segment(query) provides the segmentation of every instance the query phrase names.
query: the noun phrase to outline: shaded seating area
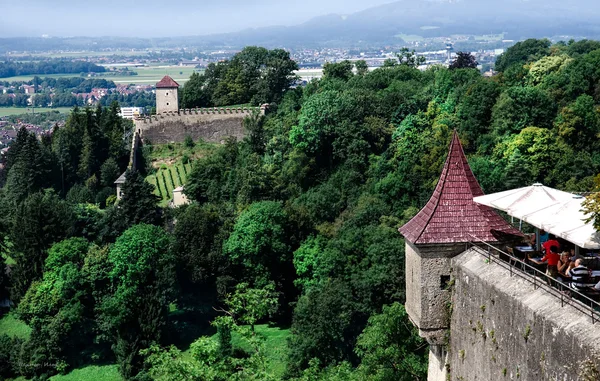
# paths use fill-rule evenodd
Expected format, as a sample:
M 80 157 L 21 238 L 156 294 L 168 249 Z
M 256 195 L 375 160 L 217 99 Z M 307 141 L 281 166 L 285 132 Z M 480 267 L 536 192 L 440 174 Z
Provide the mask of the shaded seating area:
M 523 222 L 535 227 L 535 235 L 526 237 L 521 243 L 507 245 L 504 249 L 510 262 L 522 270 L 543 278 L 549 283 L 563 289 L 565 285 L 595 300 L 600 302 L 600 289 L 593 287 L 600 284 L 600 235 L 588 220 L 588 216 L 582 211 L 585 197 L 547 187 L 538 183 L 530 186 L 472 198 L 477 203 L 503 211 L 518 221 L 520 228 Z M 573 277 L 571 273 L 576 266 L 578 276 Z

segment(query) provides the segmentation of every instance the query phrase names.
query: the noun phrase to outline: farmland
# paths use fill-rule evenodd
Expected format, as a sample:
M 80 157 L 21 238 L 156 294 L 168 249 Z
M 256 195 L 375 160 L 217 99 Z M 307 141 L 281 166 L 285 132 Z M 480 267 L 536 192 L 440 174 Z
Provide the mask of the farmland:
M 30 107 L 26 108 L 22 107 L 0 107 L 0 117 L 8 116 L 12 115 L 31 114 L 34 112 L 36 113 L 40 113 L 57 111 L 61 113 L 70 113 L 71 108 L 67 107 L 51 108 L 37 108 L 33 109 Z
M 113 81 L 118 84 L 153 84 L 159 81 L 163 76 L 168 75 L 181 84 L 187 81 L 193 72 L 198 71 L 202 71 L 192 67 L 168 66 L 149 66 L 130 68 L 139 74 L 134 76 L 122 75 L 114 75 L 110 72 L 96 74 L 93 78 L 102 78 Z M 2 78 L 2 81 L 12 82 L 17 81 L 31 81 L 35 75 L 23 75 L 11 77 Z M 56 78 L 75 77 L 79 74 L 38 74 L 37 76 L 42 77 Z M 107 65 L 108 69 L 112 66 Z

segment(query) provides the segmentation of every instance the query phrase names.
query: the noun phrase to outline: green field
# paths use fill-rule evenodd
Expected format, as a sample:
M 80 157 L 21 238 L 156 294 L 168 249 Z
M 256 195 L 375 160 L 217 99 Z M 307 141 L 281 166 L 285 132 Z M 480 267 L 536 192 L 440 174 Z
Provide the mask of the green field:
M 423 37 L 418 35 L 402 34 L 398 34 L 394 36 L 400 38 L 404 41 L 409 43 L 412 42 L 419 42 L 424 40 L 424 38 Z
M 11 58 L 16 58 L 25 56 L 28 57 L 60 58 L 76 58 L 99 57 L 122 56 L 141 56 L 148 55 L 149 52 L 140 50 L 117 50 L 113 51 L 74 51 L 70 52 L 50 53 L 47 52 L 43 53 L 35 53 L 11 54 Z
M 149 66 L 147 67 L 132 67 L 129 69 L 138 73 L 138 75 L 134 76 L 119 75 L 115 76 L 108 73 L 100 73 L 92 78 L 101 78 L 113 81 L 119 84 L 154 84 L 166 75 L 170 75 L 174 80 L 181 84 L 187 81 L 194 71 L 203 72 L 192 67 L 168 66 Z M 31 81 L 35 75 L 24 75 L 4 78 L 0 78 L 3 81 L 13 82 L 14 81 Z M 43 78 L 46 77 L 54 78 L 69 77 L 78 77 L 80 74 L 39 74 L 38 76 Z
M 123 379 L 119 373 L 117 365 L 111 364 L 113 365 L 101 365 L 103 366 L 92 365 L 77 369 L 76 369 L 65 375 L 56 375 L 50 378 L 50 381 L 122 381 Z
M 0 334 L 5 334 L 12 337 L 17 337 L 27 339 L 31 332 L 31 328 L 23 322 L 15 317 L 12 313 L 9 313 L 0 319 Z
M 285 371 L 286 366 L 287 346 L 287 340 L 290 334 L 289 329 L 284 329 L 277 327 L 272 327 L 267 324 L 260 324 L 255 326 L 255 331 L 258 335 L 262 335 L 265 339 L 266 357 L 268 361 L 268 368 L 276 378 L 281 378 Z M 232 332 L 232 345 L 233 349 L 241 349 L 247 352 L 251 350 L 247 343 L 241 339 L 238 333 Z M 181 353 L 183 358 L 191 359 L 191 354 L 189 349 Z M 216 332 L 212 337 L 217 340 Z
M 289 329 L 283 329 L 276 327 L 271 327 L 265 323 L 261 325 L 256 325 L 255 328 L 256 333 L 265 337 L 266 356 L 269 362 L 269 368 L 277 378 L 282 376 L 286 368 L 287 340 L 290 334 Z M 247 343 L 241 341 L 240 337 L 234 332 L 232 335 L 232 346 L 235 348 L 239 348 L 248 351 L 252 348 L 243 345 Z
M 31 114 L 32 110 L 31 108 L 9 107 L 0 107 L 0 117 L 12 115 Z M 60 107 L 58 108 L 35 108 L 35 114 L 40 113 L 47 112 L 58 111 L 62 113 L 69 113 L 72 109 L 68 107 Z

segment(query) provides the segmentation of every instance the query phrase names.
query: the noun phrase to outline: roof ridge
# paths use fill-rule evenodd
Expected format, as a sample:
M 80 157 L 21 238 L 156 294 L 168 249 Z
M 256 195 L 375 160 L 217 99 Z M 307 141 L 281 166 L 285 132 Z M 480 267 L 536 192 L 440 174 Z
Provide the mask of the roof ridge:
M 485 195 L 470 167 L 459 138 L 458 132 L 454 129 L 446 159 L 437 184 L 430 198 L 423 208 L 409 221 L 399 229 L 408 241 L 415 243 L 461 243 L 470 240 L 469 234 L 480 234 L 480 239 L 490 241 L 497 241 L 495 232 L 511 234 L 518 234 L 520 233 L 492 209 L 476 204 L 472 197 Z
M 428 201 L 428 204 L 434 196 L 435 192 L 437 191 L 438 185 L 442 182 L 440 190 L 440 196 L 443 192 L 444 188 L 446 184 L 446 178 L 449 172 L 449 163 L 455 141 L 457 134 L 456 129 L 454 129 L 453 137 L 452 137 L 447 156 L 445 163 L 435 188 L 434 187 L 434 192 Z M 425 228 L 427 226 L 433 217 L 439 205 L 439 202 L 435 204 L 435 205 L 425 224 Z M 415 240 L 416 243 L 426 230 L 423 228 Z

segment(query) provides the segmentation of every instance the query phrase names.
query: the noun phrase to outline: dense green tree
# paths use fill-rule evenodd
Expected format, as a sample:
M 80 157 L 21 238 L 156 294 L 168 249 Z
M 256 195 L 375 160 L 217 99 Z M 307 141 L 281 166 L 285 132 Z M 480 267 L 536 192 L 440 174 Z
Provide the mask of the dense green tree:
M 241 264 L 245 268 L 246 278 L 259 287 L 265 286 L 272 281 L 294 281 L 288 278 L 291 276 L 291 241 L 288 216 L 280 203 L 272 201 L 264 201 L 252 204 L 238 219 L 229 238 L 224 245 L 224 251 L 233 262 Z
M 248 46 L 227 61 L 209 64 L 203 75 L 194 74 L 192 80 L 187 83 L 183 91 L 182 100 L 186 106 L 196 106 L 213 105 L 218 106 L 251 103 L 256 106 L 265 103 L 278 102 L 282 99 L 284 91 L 289 88 L 296 78 L 293 72 L 298 69 L 297 65 L 290 57 L 289 52 L 281 49 L 268 50 L 262 47 Z
M 494 107 L 492 115 L 492 127 L 495 133 L 500 136 L 507 133 L 517 133 L 525 127 L 534 126 L 546 128 L 550 128 L 555 114 L 555 105 L 551 98 L 544 91 L 534 87 L 517 87 L 516 86 L 508 89 L 500 95 L 498 101 Z
M 309 360 L 316 358 L 324 365 L 330 364 L 349 359 L 356 362 L 357 358 L 354 352 L 354 348 L 359 322 L 366 319 L 365 314 L 358 309 L 354 302 L 351 289 L 346 283 L 335 279 L 328 282 L 319 288 L 312 288 L 303 296 L 299 299 L 297 307 L 295 308 L 288 362 L 288 372 L 292 375 L 296 375 L 302 369 L 308 365 Z
M 127 379 L 133 377 L 142 369 L 143 359 L 138 352 L 142 349 L 147 348 L 152 344 L 160 342 L 165 326 L 169 303 L 174 299 L 175 281 L 175 258 L 172 252 L 172 238 L 162 229 L 152 225 L 141 224 L 132 227 L 121 235 L 110 250 L 108 260 L 112 267 L 110 274 L 109 296 L 102 301 L 100 321 L 114 343 L 113 350 L 117 358 L 121 374 Z
M 54 157 L 52 153 L 48 148 L 43 146 L 33 133 L 29 133 L 22 128 L 17 139 L 15 148 L 16 152 L 8 158 L 9 166 L 5 188 L 7 196 L 13 203 L 20 203 L 27 197 L 45 188 L 49 188 L 55 185 L 56 175 L 55 168 L 53 167 Z
M 207 94 L 203 88 L 205 81 L 206 81 L 204 76 L 198 73 L 194 72 L 190 77 L 183 88 L 182 93 L 181 104 L 182 108 L 188 108 L 205 107 L 209 105 L 210 95 L 211 94 Z
M 346 81 L 353 76 L 353 63 L 347 60 L 336 63 L 332 63 L 328 62 L 323 65 L 323 74 L 324 78 L 329 79 L 338 79 Z
M 52 367 L 53 362 L 64 368 L 66 364 L 74 365 L 82 360 L 77 357 L 82 352 L 91 344 L 93 338 L 92 321 L 94 316 L 92 306 L 86 306 L 86 291 L 84 279 L 80 270 L 90 244 L 85 239 L 77 238 L 72 238 L 57 243 L 49 250 L 45 265 L 44 277 L 41 281 L 33 283 L 19 305 L 18 312 L 20 318 L 32 328 L 32 333 L 29 341 L 34 347 L 31 360 L 38 359 L 44 359 L 42 366 L 34 370 L 36 374 L 51 373 L 57 371 L 56 367 Z
M 368 73 L 369 68 L 367 62 L 364 60 L 359 60 L 354 63 L 354 65 L 356 70 L 356 74 L 360 76 L 362 76 Z
M 427 379 L 427 361 L 428 347 L 426 342 L 420 338 L 416 329 L 409 320 L 403 305 L 395 303 L 390 306 L 384 306 L 382 313 L 371 317 L 367 326 L 358 339 L 356 349 L 361 361 L 358 373 L 367 379 L 380 380 L 404 380 L 408 381 L 423 380 Z
M 200 285 L 205 285 L 214 280 L 219 274 L 224 261 L 222 253 L 222 242 L 219 235 L 222 226 L 226 217 L 224 212 L 211 205 L 202 206 L 195 203 L 184 209 L 177 217 L 174 234 L 176 240 L 175 247 L 175 252 L 178 258 L 181 287 L 195 289 Z
M 160 218 L 160 214 L 157 207 L 158 197 L 153 194 L 154 187 L 146 181 L 137 170 L 128 170 L 125 175 L 126 180 L 122 187 L 123 195 L 117 206 L 120 215 L 123 219 L 124 226 L 129 227 L 141 223 L 155 224 L 159 223 Z
M 546 39 L 539 40 L 535 39 L 527 39 L 527 40 L 519 42 L 507 49 L 505 53 L 498 57 L 495 64 L 495 69 L 502 72 L 514 65 L 523 65 L 527 63 L 535 61 L 545 56 L 549 55 L 551 42 Z
M 13 247 L 11 251 L 13 258 L 16 262 L 11 271 L 11 297 L 14 302 L 18 302 L 25 293 L 32 282 L 42 277 L 43 266 L 47 256 L 47 251 L 53 243 L 58 242 L 67 237 L 71 234 L 74 220 L 73 212 L 68 203 L 61 200 L 54 192 L 44 192 L 31 195 L 16 207 L 12 226 L 10 230 L 9 237 Z
M 592 146 L 596 146 L 594 143 L 600 132 L 600 116 L 596 105 L 593 98 L 588 95 L 581 95 L 570 105 L 562 109 L 559 114 L 555 123 L 558 130 L 558 134 L 570 145 L 578 150 L 583 150 Z
M 102 185 L 108 187 L 112 187 L 119 176 L 120 176 L 121 172 L 117 162 L 114 158 L 108 158 L 102 165 L 100 169 L 100 179 Z

